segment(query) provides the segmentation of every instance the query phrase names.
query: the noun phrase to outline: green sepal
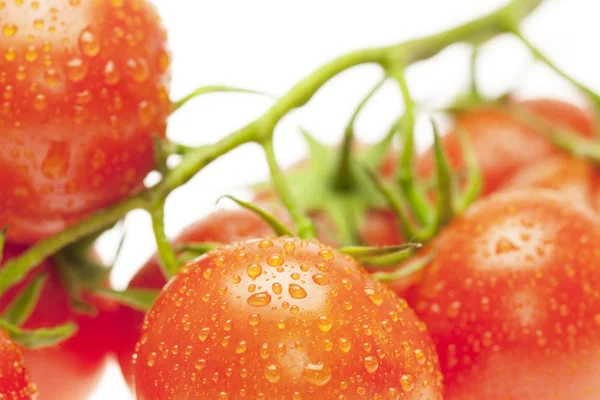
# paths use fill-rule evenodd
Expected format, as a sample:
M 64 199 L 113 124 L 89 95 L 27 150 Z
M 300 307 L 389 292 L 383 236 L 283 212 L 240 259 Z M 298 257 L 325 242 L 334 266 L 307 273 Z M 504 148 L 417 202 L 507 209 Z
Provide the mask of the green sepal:
M 31 330 L 24 330 L 4 320 L 0 320 L 0 329 L 1 329 L 8 333 L 12 340 L 26 348 L 34 350 L 48 347 L 52 347 L 61 343 L 68 339 L 76 333 L 78 328 L 74 323 L 68 323 L 56 327 Z
M 223 244 L 217 243 L 210 243 L 206 242 L 204 243 L 197 243 L 181 244 L 177 246 L 174 250 L 177 255 L 177 258 L 180 264 L 184 263 L 197 258 L 211 251 L 223 246 Z
M 219 198 L 217 202 L 224 198 L 231 200 L 237 204 L 241 207 L 248 210 L 252 212 L 258 216 L 269 225 L 274 232 L 278 236 L 288 236 L 292 237 L 295 236 L 288 228 L 285 224 L 272 214 L 261 208 L 249 202 L 243 201 L 233 196 L 229 195 L 226 195 Z
M 416 250 L 422 246 L 417 243 L 405 243 L 407 244 L 392 246 L 370 247 L 363 247 L 357 246 L 349 247 L 345 247 L 338 250 L 339 252 L 350 255 L 356 259 L 360 263 L 364 265 L 381 267 L 386 266 L 394 266 L 412 256 Z
M 119 291 L 103 288 L 97 288 L 92 291 L 97 296 L 108 299 L 145 313 L 149 311 L 160 293 L 160 290 L 150 289 L 143 289 L 131 288 L 124 291 Z
M 42 274 L 33 279 L 18 295 L 9 305 L 4 311 L 1 317 L 5 322 L 12 324 L 18 327 L 25 323 L 31 315 L 35 308 L 48 277 L 47 274 Z
M 436 176 L 438 195 L 437 194 L 436 204 L 437 228 L 446 224 L 455 216 L 454 204 L 456 190 L 449 160 L 443 147 L 437 125 L 434 120 L 431 120 L 434 138 L 434 155 L 436 171 Z
M 434 252 L 425 256 L 411 260 L 405 263 L 399 268 L 395 271 L 391 272 L 376 272 L 371 275 L 375 279 L 385 283 L 399 280 L 410 276 L 422 270 L 430 264 L 433 260 L 435 256 Z

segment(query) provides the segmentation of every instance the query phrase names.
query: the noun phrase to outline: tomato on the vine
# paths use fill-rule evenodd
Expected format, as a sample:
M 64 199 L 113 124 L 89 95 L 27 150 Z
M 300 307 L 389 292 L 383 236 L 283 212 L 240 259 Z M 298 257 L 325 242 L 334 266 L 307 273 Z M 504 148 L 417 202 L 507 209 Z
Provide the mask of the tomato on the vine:
M 175 247 L 184 244 L 202 243 L 211 242 L 227 244 L 256 237 L 274 234 L 266 222 L 250 211 L 243 209 L 236 210 L 221 210 L 214 212 L 203 219 L 187 227 L 171 244 Z M 117 322 L 115 326 L 119 333 L 115 339 L 116 351 L 122 372 L 129 385 L 131 386 L 133 375 L 132 357 L 134 353 L 135 345 L 139 339 L 144 318 L 144 313 L 122 305 L 117 312 Z M 157 257 L 153 255 L 131 280 L 128 288 L 162 289 L 166 282 L 165 278 L 161 270 Z
M 92 394 L 100 380 L 106 364 L 114 334 L 111 313 L 115 311 L 115 305 L 100 299 L 86 299 L 97 308 L 97 315 L 90 315 L 77 312 L 72 306 L 70 297 L 61 281 L 55 264 L 50 261 L 45 261 L 21 283 L 0 298 L 0 311 L 4 310 L 17 295 L 36 275 L 45 272 L 48 276 L 34 311 L 22 327 L 26 329 L 37 329 L 53 327 L 72 321 L 78 325 L 78 330 L 75 335 L 64 342 L 52 347 L 35 350 L 24 349 L 23 353 L 33 381 L 38 387 L 41 400 L 60 400 L 83 399 Z M 8 260 L 21 254 L 24 249 L 14 245 L 7 244 L 4 249 L 3 259 Z
M 539 133 L 493 106 L 485 106 L 480 108 L 469 109 L 456 115 L 456 125 L 465 132 L 472 145 L 483 175 L 483 195 L 488 194 L 494 191 L 522 168 L 545 159 L 549 156 L 560 153 L 560 150 Z M 517 102 L 514 107 L 521 107 L 554 125 L 566 127 L 583 136 L 590 138 L 594 137 L 594 123 L 592 117 L 578 107 L 562 101 L 546 99 Z M 464 166 L 463 153 L 458 137 L 454 132 L 443 137 L 443 145 L 453 166 L 459 168 Z M 431 176 L 434 170 L 433 150 L 429 149 L 418 158 L 416 164 L 417 171 L 420 176 Z
M 0 330 L 0 399 L 13 400 L 36 400 L 37 388 L 31 381 L 30 376 L 26 367 L 23 355 L 21 350 L 17 345 L 12 342 L 4 332 Z
M 474 205 L 447 227 L 432 244 L 434 259 L 425 271 L 424 277 L 409 298 L 417 313 L 427 324 L 437 347 L 445 384 L 445 400 L 564 399 L 592 400 L 600 398 L 600 371 L 598 367 L 600 348 L 600 219 L 587 207 L 573 205 L 555 192 L 541 189 L 500 192 Z
M 101 1 L 87 0 L 47 0 L 43 1 L 7 1 L 1 3 L 0 58 L 0 169 L 2 173 L 2 185 L 0 191 L 0 226 L 8 226 L 9 240 L 27 244 L 52 235 L 87 215 L 140 189 L 144 178 L 154 165 L 153 136 L 164 137 L 167 117 L 172 108 L 168 95 L 170 56 L 166 48 L 166 34 L 154 7 L 146 0 Z
M 354 259 L 317 242 L 291 238 L 255 239 L 223 247 L 185 265 L 159 296 L 145 321 L 134 364 L 135 386 L 137 399 L 208 398 L 239 398 L 290 399 L 317 396 L 328 399 L 349 398 L 371 398 L 442 399 L 442 379 L 435 350 L 426 328 L 404 301 L 369 276 Z

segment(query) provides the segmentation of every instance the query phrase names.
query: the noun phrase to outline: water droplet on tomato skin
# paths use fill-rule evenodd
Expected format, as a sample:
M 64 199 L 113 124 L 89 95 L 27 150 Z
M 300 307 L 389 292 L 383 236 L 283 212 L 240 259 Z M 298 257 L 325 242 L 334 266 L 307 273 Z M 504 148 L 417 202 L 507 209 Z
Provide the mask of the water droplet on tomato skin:
M 379 362 L 378 361 L 375 357 L 371 356 L 366 356 L 364 359 L 364 366 L 368 373 L 372 374 L 376 372 L 379 366 Z
M 297 299 L 302 299 L 307 297 L 307 293 L 305 289 L 301 286 L 296 284 L 290 284 L 288 290 L 289 293 L 292 298 Z
M 15 35 L 17 33 L 18 29 L 18 28 L 15 24 L 9 23 L 5 24 L 4 24 L 2 29 L 3 35 L 7 37 L 11 37 Z
M 302 372 L 302 378 L 308 382 L 318 387 L 322 387 L 326 385 L 330 381 L 332 377 L 330 368 L 322 363 L 318 363 L 316 364 L 307 364 L 304 368 Z
M 248 265 L 247 269 L 247 273 L 249 277 L 253 280 L 254 280 L 259 276 L 261 275 L 263 271 L 262 267 L 258 264 L 255 263 L 253 264 Z
M 400 377 L 400 385 L 403 391 L 407 393 L 412 391 L 415 385 L 414 379 L 412 375 L 405 374 Z
M 248 304 L 254 307 L 264 307 L 270 304 L 271 300 L 271 295 L 267 292 L 261 292 L 251 295 L 247 300 Z
M 78 57 L 74 57 L 67 61 L 66 67 L 67 71 L 67 75 L 70 81 L 75 82 L 79 82 L 85 78 L 87 74 L 88 70 L 88 66 L 82 59 Z
M 320 315 L 317 320 L 317 324 L 320 331 L 323 332 L 329 332 L 331 329 L 333 325 L 333 321 L 326 315 Z
M 98 39 L 95 33 L 93 33 L 90 29 L 86 29 L 81 32 L 79 39 L 79 46 L 82 53 L 89 57 L 93 57 L 97 55 L 100 51 L 100 44 Z
M 280 380 L 281 376 L 280 370 L 279 369 L 277 365 L 273 364 L 270 364 L 264 367 L 264 375 L 268 382 L 272 383 L 276 383 Z

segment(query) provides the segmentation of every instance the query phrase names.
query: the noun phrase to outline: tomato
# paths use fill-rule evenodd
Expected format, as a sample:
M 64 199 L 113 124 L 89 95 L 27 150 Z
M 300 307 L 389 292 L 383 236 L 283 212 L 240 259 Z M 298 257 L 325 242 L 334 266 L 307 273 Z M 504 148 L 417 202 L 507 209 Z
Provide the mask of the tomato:
M 548 159 L 525 168 L 503 185 L 500 190 L 507 190 L 515 188 L 521 188 L 534 187 L 550 189 L 557 191 L 574 203 L 586 204 L 597 211 L 600 211 L 600 174 L 595 166 L 587 161 L 566 156 L 559 155 Z
M 37 389 L 35 384 L 31 383 L 30 377 L 25 365 L 24 357 L 19 347 L 12 342 L 4 332 L 0 331 L 0 399 L 13 400 L 32 400 L 37 398 Z
M 0 226 L 9 225 L 9 241 L 28 244 L 56 233 L 94 211 L 104 207 L 142 188 L 143 180 L 154 164 L 152 136 L 165 137 L 165 120 L 172 108 L 168 95 L 170 57 L 166 47 L 166 35 L 154 7 L 146 0 L 97 1 L 92 0 L 47 0 L 41 1 L 5 1 L 1 8 L 2 29 L 0 33 L 0 169 L 3 173 L 0 195 Z
M 435 255 L 421 282 L 409 299 L 418 314 L 427 324 L 437 346 L 446 387 L 445 400 L 566 399 L 591 400 L 600 398 L 600 370 L 598 366 L 600 346 L 600 219 L 589 208 L 573 205 L 555 192 L 539 189 L 502 192 L 480 201 L 451 223 L 433 243 Z
M 539 134 L 522 123 L 515 120 L 493 106 L 486 106 L 456 114 L 456 124 L 464 130 L 470 140 L 482 171 L 484 184 L 483 195 L 488 194 L 494 191 L 522 168 L 545 159 L 551 155 L 557 154 L 561 151 Z M 564 126 L 588 138 L 594 137 L 594 123 L 590 115 L 574 105 L 562 101 L 546 99 L 519 102 L 516 105 L 534 113 L 539 117 L 557 126 Z M 453 132 L 443 137 L 443 145 L 453 166 L 459 168 L 464 166 L 461 147 L 458 138 Z M 424 177 L 431 176 L 434 170 L 434 161 L 431 147 L 416 160 L 416 168 L 419 175 Z
M 220 210 L 191 225 L 182 232 L 173 242 L 174 246 L 186 243 L 214 242 L 221 243 L 230 243 L 260 236 L 272 234 L 271 228 L 261 219 L 252 212 L 242 209 L 236 210 Z M 140 333 L 144 318 L 144 314 L 123 305 L 118 311 L 117 322 L 115 326 L 119 333 L 116 342 L 116 351 L 123 374 L 127 381 L 131 386 L 133 374 L 132 358 L 136 343 L 140 337 Z M 166 282 L 157 259 L 154 255 L 136 274 L 129 284 L 129 288 L 139 288 L 162 289 Z
M 45 261 L 23 283 L 12 289 L 0 298 L 0 310 L 4 310 L 10 302 L 37 273 L 46 272 L 48 277 L 38 302 L 31 316 L 23 326 L 27 329 L 36 329 L 56 326 L 71 321 L 75 322 L 79 328 L 78 332 L 68 340 L 54 347 L 37 350 L 22 350 L 34 382 L 38 385 L 41 400 L 61 400 L 84 399 L 91 395 L 100 380 L 106 364 L 114 332 L 109 324 L 111 320 L 110 315 L 115 306 L 94 298 L 92 303 L 98 308 L 98 315 L 94 316 L 78 313 L 72 308 L 69 296 L 62 285 L 55 266 L 51 261 Z M 4 259 L 10 259 L 21 253 L 24 249 L 14 245 L 6 245 L 4 251 Z
M 159 296 L 145 321 L 134 366 L 137 399 L 218 398 L 297 399 L 315 397 L 329 399 L 350 398 L 442 399 L 442 377 L 438 369 L 438 358 L 425 326 L 403 300 L 371 278 L 353 259 L 317 242 L 291 238 L 249 240 L 221 248 L 185 265 Z

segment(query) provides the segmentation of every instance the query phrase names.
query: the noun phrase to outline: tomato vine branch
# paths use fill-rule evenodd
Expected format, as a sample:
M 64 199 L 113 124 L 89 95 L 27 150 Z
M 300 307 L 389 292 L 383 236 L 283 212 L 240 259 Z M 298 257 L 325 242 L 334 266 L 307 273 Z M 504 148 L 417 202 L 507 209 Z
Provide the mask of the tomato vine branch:
M 237 147 L 250 142 L 262 143 L 269 141 L 278 122 L 289 112 L 306 104 L 318 90 L 333 77 L 350 68 L 362 64 L 374 63 L 380 65 L 385 69 L 399 59 L 406 65 L 432 57 L 447 47 L 458 42 L 476 43 L 486 38 L 490 38 L 500 33 L 510 32 L 544 0 L 512 0 L 509 4 L 487 15 L 440 33 L 390 46 L 359 50 L 343 55 L 319 68 L 298 83 L 259 118 L 215 143 L 186 151 L 179 165 L 167 171 L 160 183 L 138 194 L 124 200 L 92 215 L 62 232 L 33 246 L 19 257 L 8 262 L 0 272 L 0 295 L 24 278 L 28 272 L 43 260 L 68 245 L 109 226 L 134 209 L 148 209 L 149 205 L 165 198 L 169 193 L 187 182 L 207 165 L 217 158 Z

